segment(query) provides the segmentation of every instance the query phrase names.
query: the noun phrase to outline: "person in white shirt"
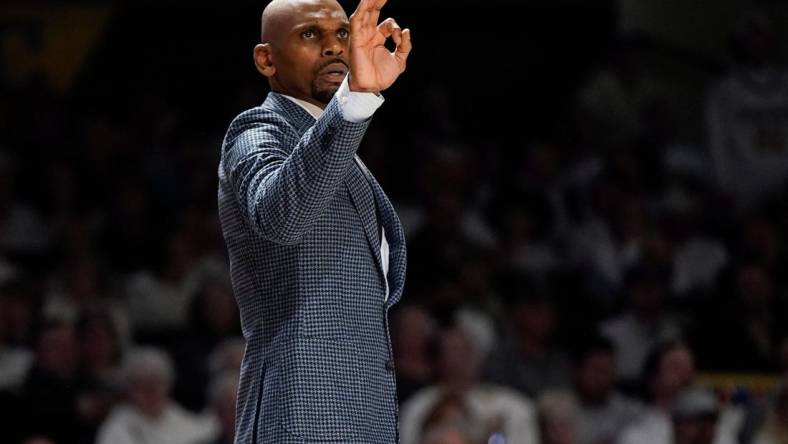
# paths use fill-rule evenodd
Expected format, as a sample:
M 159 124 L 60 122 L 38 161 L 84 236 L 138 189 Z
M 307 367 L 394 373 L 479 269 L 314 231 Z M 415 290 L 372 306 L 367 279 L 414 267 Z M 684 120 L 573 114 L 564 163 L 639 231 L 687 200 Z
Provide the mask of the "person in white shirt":
M 218 425 L 215 417 L 195 415 L 185 410 L 172 400 L 170 396 L 174 378 L 173 366 L 168 356 L 162 351 L 152 348 L 141 348 L 129 353 L 123 372 L 127 398 L 125 402 L 114 408 L 98 432 L 96 444 L 206 444 L 215 439 L 218 433 Z
M 439 380 L 437 384 L 425 388 L 415 393 L 401 408 L 400 435 L 402 444 L 420 444 L 425 437 L 424 425 L 437 405 L 448 397 L 454 397 L 459 400 L 466 417 L 465 422 L 474 429 L 469 432 L 485 440 L 503 438 L 507 444 L 538 444 L 538 432 L 534 408 L 529 400 L 523 395 L 514 390 L 505 387 L 485 384 L 479 381 L 479 358 L 468 336 L 458 328 L 449 328 L 438 334 L 438 364 Z

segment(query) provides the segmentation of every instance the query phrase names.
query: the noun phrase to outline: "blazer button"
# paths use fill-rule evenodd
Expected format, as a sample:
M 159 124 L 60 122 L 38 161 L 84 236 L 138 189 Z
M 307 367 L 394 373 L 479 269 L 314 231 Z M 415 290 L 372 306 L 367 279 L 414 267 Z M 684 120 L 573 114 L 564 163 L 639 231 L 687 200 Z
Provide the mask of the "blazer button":
M 386 369 L 389 373 L 393 373 L 394 371 L 394 364 L 393 360 L 387 360 L 385 366 Z

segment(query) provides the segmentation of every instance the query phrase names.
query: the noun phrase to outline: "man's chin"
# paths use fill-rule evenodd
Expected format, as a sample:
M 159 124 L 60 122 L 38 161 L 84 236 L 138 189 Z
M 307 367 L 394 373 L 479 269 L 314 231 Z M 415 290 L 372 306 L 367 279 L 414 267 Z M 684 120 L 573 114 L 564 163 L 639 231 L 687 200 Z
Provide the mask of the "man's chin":
M 312 97 L 321 103 L 328 104 L 331 100 L 339 88 L 339 84 L 335 86 L 333 86 L 318 88 L 314 88 L 312 92 Z

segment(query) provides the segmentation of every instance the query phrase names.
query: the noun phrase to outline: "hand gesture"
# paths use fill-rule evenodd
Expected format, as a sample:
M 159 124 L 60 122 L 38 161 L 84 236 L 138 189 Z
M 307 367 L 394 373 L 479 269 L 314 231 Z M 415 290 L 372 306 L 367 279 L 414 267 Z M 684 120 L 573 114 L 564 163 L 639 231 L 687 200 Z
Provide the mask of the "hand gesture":
M 361 0 L 356 10 L 350 17 L 350 69 L 349 86 L 352 91 L 380 92 L 391 86 L 401 73 L 405 70 L 407 58 L 412 48 L 410 29 L 402 30 L 393 18 L 389 18 L 378 24 L 380 11 L 387 0 Z M 390 36 L 396 45 L 394 52 L 388 50 L 384 45 Z

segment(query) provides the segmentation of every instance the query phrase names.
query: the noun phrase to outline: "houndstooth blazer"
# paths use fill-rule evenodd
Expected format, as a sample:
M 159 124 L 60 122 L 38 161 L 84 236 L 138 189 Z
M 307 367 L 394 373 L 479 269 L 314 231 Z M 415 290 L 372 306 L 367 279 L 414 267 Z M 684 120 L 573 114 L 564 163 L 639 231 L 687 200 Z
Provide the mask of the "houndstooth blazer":
M 344 120 L 337 97 L 332 100 L 317 121 L 303 109 L 278 93 L 270 93 L 265 103 L 234 118 L 224 140 L 218 172 L 219 179 L 218 198 L 220 220 L 230 259 L 232 283 L 239 309 L 246 343 L 238 395 L 235 443 L 389 443 L 398 442 L 396 388 L 387 317 L 388 309 L 400 299 L 404 283 L 406 254 L 404 234 L 394 208 L 375 179 L 354 156 L 370 121 L 355 124 Z M 381 224 L 390 244 L 388 276 L 384 276 L 379 254 Z M 385 299 L 385 279 L 389 280 L 389 299 Z

